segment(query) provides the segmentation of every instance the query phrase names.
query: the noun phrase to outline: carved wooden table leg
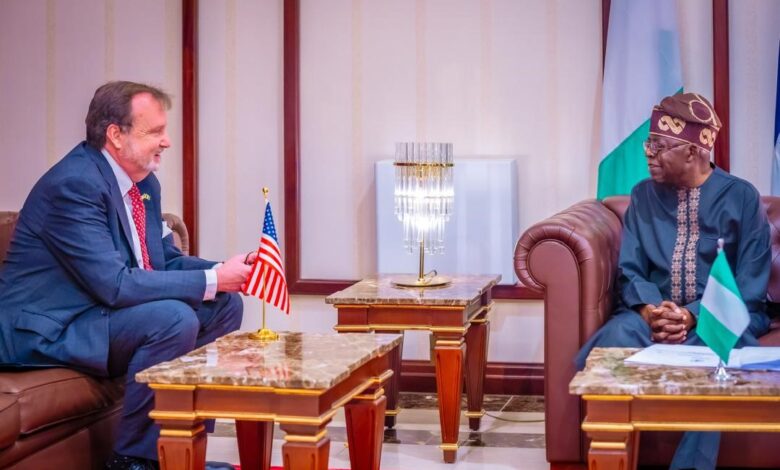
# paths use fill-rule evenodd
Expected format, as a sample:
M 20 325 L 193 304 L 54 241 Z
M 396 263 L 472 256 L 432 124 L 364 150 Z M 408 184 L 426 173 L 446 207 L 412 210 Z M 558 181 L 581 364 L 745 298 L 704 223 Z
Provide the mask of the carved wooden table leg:
M 466 415 L 469 420 L 469 428 L 475 431 L 480 428 L 481 417 L 485 414 L 483 408 L 485 371 L 487 359 L 487 345 L 489 325 L 486 318 L 482 317 L 473 320 L 466 335 L 466 388 L 468 405 Z
M 436 337 L 435 348 L 436 376 L 439 404 L 439 410 L 442 438 L 442 442 L 440 446 L 443 451 L 444 461 L 449 464 L 455 462 L 457 453 L 460 416 L 460 405 L 462 389 L 464 345 L 462 334 L 435 333 Z
M 393 371 L 393 375 L 385 385 L 387 401 L 384 422 L 384 426 L 392 429 L 396 423 L 396 418 L 400 410 L 399 399 L 401 372 L 401 367 L 403 344 L 403 331 L 393 331 L 383 330 L 376 333 L 389 333 L 402 334 L 401 343 L 387 355 L 390 357 L 390 366 Z
M 634 449 L 636 443 L 638 445 L 638 439 L 635 441 L 634 432 L 616 432 L 612 433 L 600 432 L 589 432 L 588 435 L 592 439 L 588 454 L 588 463 L 589 469 L 597 470 L 610 469 L 623 469 L 630 470 L 636 468 L 634 454 L 638 453 L 638 449 Z
M 355 469 L 378 470 L 380 465 L 384 426 L 383 421 L 387 401 L 381 384 L 378 388 L 367 390 L 362 394 L 354 397 L 345 407 L 346 426 L 351 467 Z
M 639 436 L 631 422 L 631 403 L 634 399 L 630 396 L 615 396 L 608 397 L 585 396 L 586 406 L 586 416 L 581 427 L 591 440 L 587 461 L 590 469 L 635 469 L 639 443 Z
M 274 421 L 247 421 L 235 420 L 239 454 L 242 470 L 267 470 L 270 468 Z
M 638 468 L 638 459 L 639 449 L 640 435 L 640 431 L 634 431 L 631 439 L 629 443 L 629 451 L 630 465 L 627 469 L 634 469 Z
M 161 470 L 172 470 L 181 469 L 204 470 L 205 464 L 207 434 L 202 420 L 184 421 L 158 421 L 161 427 L 160 436 L 158 440 L 158 457 Z
M 280 428 L 286 432 L 285 443 L 282 448 L 284 466 L 285 470 L 328 470 L 330 440 L 324 424 L 320 426 L 302 425 L 283 423 Z

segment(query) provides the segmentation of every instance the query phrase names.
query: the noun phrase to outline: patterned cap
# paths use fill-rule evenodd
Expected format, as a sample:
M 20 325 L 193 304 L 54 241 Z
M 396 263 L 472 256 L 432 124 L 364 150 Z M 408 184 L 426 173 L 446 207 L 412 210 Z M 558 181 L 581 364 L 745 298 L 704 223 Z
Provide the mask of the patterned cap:
M 721 122 L 709 101 L 697 93 L 682 93 L 664 98 L 659 105 L 653 108 L 650 124 L 650 134 L 663 136 L 693 144 L 707 151 L 712 151 L 717 135 L 721 128 Z

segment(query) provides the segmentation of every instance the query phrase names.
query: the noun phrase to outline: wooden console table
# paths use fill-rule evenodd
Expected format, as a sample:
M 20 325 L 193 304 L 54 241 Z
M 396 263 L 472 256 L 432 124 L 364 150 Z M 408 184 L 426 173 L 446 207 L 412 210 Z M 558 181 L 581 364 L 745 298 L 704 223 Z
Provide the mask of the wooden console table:
M 442 440 L 441 446 L 445 462 L 454 463 L 457 455 L 462 383 L 465 368 L 468 409 L 466 413 L 471 429 L 478 430 L 483 413 L 483 390 L 488 343 L 489 323 L 488 314 L 492 306 L 490 289 L 501 280 L 499 275 L 454 276 L 450 285 L 437 288 L 397 288 L 391 282 L 395 275 L 381 275 L 363 280 L 326 298 L 326 302 L 334 305 L 338 311 L 338 322 L 334 329 L 339 332 L 402 332 L 408 330 L 424 330 L 432 332 Z M 402 344 L 391 353 L 391 366 L 394 373 L 388 385 L 388 401 L 385 424 L 392 428 L 397 414 Z
M 634 469 L 637 465 L 640 431 L 780 431 L 780 372 L 731 371 L 737 380 L 726 384 L 719 384 L 710 378 L 712 368 L 690 368 L 625 364 L 623 360 L 639 350 L 631 348 L 595 348 L 588 357 L 585 369 L 577 373 L 570 383 L 569 390 L 572 394 L 581 395 L 586 404 L 586 416 L 581 426 L 591 440 L 588 456 L 589 469 Z
M 161 427 L 158 449 L 161 468 L 202 470 L 205 464 L 206 436 L 203 420 L 211 418 L 235 418 L 242 469 L 269 469 L 274 423 L 279 423 L 286 436 L 282 450 L 286 469 L 327 469 L 330 443 L 326 428 L 340 406 L 344 406 L 351 464 L 352 468 L 379 469 L 383 436 L 383 420 L 386 403 L 383 386 L 392 374 L 388 353 L 402 342 L 399 335 L 281 333 L 279 340 L 265 343 L 250 339 L 246 332 L 235 332 L 175 360 L 159 364 L 136 375 L 136 382 L 148 383 L 155 393 L 155 409 L 149 414 Z

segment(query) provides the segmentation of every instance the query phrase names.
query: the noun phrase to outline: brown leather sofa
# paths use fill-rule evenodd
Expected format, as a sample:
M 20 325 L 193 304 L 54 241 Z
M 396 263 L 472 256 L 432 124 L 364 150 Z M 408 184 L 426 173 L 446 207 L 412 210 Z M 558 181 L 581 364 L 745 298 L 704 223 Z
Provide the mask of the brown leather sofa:
M 553 469 L 585 468 L 587 454 L 587 441 L 580 429 L 584 408 L 579 397 L 568 394 L 568 385 L 575 372 L 573 360 L 580 347 L 608 318 L 612 311 L 624 212 L 628 204 L 628 196 L 606 198 L 603 203 L 596 200 L 583 201 L 529 228 L 521 237 L 515 249 L 515 270 L 523 284 L 544 293 L 545 394 L 546 442 L 547 458 Z M 725 433 L 722 440 L 718 466 L 745 468 L 780 468 L 780 433 Z M 772 266 L 768 294 L 771 310 L 780 301 L 780 197 L 764 196 L 763 200 L 771 226 Z M 639 464 L 644 465 L 669 465 L 681 433 L 643 433 L 640 443 Z M 774 328 L 759 341 L 764 345 L 780 346 L 780 328 Z
M 31 469 L 101 469 L 111 453 L 124 391 L 123 378 L 111 380 L 92 377 L 73 370 L 60 368 L 17 370 L 0 367 L 0 469 L 26 470 Z M 4 260 L 17 218 L 16 212 L 0 212 L 0 263 Z M 187 230 L 180 218 L 170 214 L 163 215 L 173 232 L 177 244 L 186 254 L 189 246 Z

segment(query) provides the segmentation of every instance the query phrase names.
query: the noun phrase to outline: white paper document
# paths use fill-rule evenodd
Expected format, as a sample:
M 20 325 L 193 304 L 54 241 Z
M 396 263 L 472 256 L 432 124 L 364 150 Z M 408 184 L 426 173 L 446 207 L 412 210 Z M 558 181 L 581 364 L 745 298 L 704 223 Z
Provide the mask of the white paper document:
M 718 356 L 707 346 L 672 345 L 655 344 L 640 351 L 624 360 L 629 364 L 662 365 L 684 367 L 716 367 L 719 362 Z M 780 371 L 780 347 L 746 347 L 738 349 L 732 349 L 727 366 L 729 368 L 753 370 L 771 370 Z

